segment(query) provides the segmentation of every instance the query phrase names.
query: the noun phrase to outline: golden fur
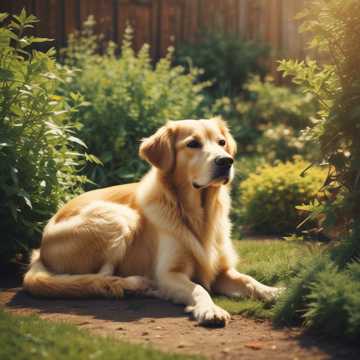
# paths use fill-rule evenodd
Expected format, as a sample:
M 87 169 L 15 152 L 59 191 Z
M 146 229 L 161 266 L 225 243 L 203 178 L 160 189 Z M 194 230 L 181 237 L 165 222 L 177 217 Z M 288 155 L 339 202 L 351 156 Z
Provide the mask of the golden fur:
M 230 296 L 251 296 L 270 301 L 278 294 L 278 289 L 263 285 L 254 279 L 235 270 L 236 258 L 230 239 L 231 224 L 229 218 L 230 203 L 229 184 L 233 175 L 233 168 L 225 177 L 214 176 L 216 168 L 215 159 L 221 157 L 231 161 L 236 151 L 236 145 L 224 121 L 220 119 L 205 120 L 186 120 L 167 123 L 153 135 L 143 140 L 139 152 L 141 157 L 153 165 L 148 174 L 138 183 L 110 187 L 85 193 L 72 200 L 56 213 L 44 229 L 40 251 L 34 253 L 31 265 L 24 278 L 24 288 L 34 295 L 51 297 L 122 296 L 125 290 L 146 292 L 154 285 L 158 290 L 156 295 L 187 305 L 187 311 L 191 312 L 196 320 L 204 325 L 225 325 L 230 318 L 227 312 L 214 304 L 208 290 Z M 195 148 L 188 144 L 194 140 L 201 145 Z

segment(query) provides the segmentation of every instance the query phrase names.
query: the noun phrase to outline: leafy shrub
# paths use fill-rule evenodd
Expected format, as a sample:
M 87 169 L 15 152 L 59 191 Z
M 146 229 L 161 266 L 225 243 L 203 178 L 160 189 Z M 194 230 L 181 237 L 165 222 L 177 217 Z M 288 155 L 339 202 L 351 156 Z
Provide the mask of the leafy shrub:
M 277 324 L 293 325 L 297 325 L 301 323 L 306 309 L 307 298 L 310 293 L 310 288 L 316 279 L 317 274 L 323 271 L 330 265 L 330 261 L 329 257 L 323 254 L 318 254 L 299 262 L 298 266 L 295 270 L 296 275 L 290 281 L 287 287 L 287 291 L 283 293 L 278 300 L 275 306 L 274 322 Z
M 265 164 L 265 160 L 263 157 L 253 156 L 244 156 L 238 158 L 235 162 L 235 174 L 234 178 L 232 182 L 232 201 L 231 218 L 233 225 L 232 232 L 233 238 L 238 239 L 242 237 L 242 215 L 241 211 L 242 205 L 240 200 L 241 196 L 240 195 L 241 193 L 240 184 L 248 178 L 251 174 L 256 172 L 256 169 L 260 166 Z
M 309 94 L 305 96 L 298 90 L 275 85 L 272 79 L 268 77 L 263 81 L 255 75 L 244 86 L 247 95 L 233 99 L 226 98 L 218 99 L 213 106 L 212 111 L 221 115 L 229 121 L 232 131 L 238 144 L 240 154 L 256 154 L 264 156 L 267 160 L 272 162 L 278 159 L 284 161 L 291 159 L 296 154 L 309 156 L 315 150 L 309 147 L 305 149 L 300 137 L 300 130 L 309 125 L 311 117 L 315 115 L 317 107 L 313 96 Z
M 83 124 L 81 135 L 88 145 L 90 152 L 99 157 L 105 166 L 92 168 L 87 174 L 93 181 L 100 185 L 108 185 L 136 180 L 143 174 L 146 169 L 144 162 L 139 160 L 138 153 L 139 140 L 153 132 L 168 120 L 182 119 L 200 116 L 202 98 L 201 92 L 207 83 L 196 83 L 198 71 L 194 69 L 185 75 L 183 67 L 171 67 L 172 50 L 152 68 L 149 53 L 149 48 L 146 44 L 136 55 L 131 47 L 131 29 L 127 29 L 125 34 L 120 57 L 115 56 L 115 47 L 111 43 L 106 47 L 104 55 L 100 55 L 95 52 L 99 40 L 92 32 L 93 23 L 89 20 L 85 25 L 85 30 L 78 34 L 73 35 L 69 40 L 69 48 L 65 50 L 65 62 L 75 65 L 79 68 L 78 74 L 68 86 L 68 91 L 78 91 L 82 94 L 89 105 L 77 114 L 77 120 Z M 82 56 L 84 47 L 88 50 L 86 57 Z
M 299 324 L 300 318 L 306 327 L 311 327 L 333 337 L 337 337 L 341 334 L 349 339 L 356 340 L 360 335 L 360 263 L 356 262 L 352 263 L 342 272 L 329 257 L 330 256 L 313 256 L 312 259 L 300 263 L 298 275 L 292 281 L 289 287 L 289 292 L 281 298 L 275 308 L 275 322 L 290 325 Z
M 47 40 L 24 35 L 25 30 L 32 27 L 37 20 L 23 10 L 19 16 L 12 16 L 11 21 L 7 14 L 0 14 L 0 21 L 9 24 L 0 27 L 0 198 L 0 231 L 1 235 L 0 250 L 0 263 L 8 263 L 16 254 L 25 252 L 38 244 L 42 222 L 50 217 L 59 204 L 71 193 L 78 192 L 85 178 L 77 174 L 78 166 L 84 165 L 85 157 L 76 149 L 84 144 L 73 134 L 79 124 L 71 119 L 75 108 L 70 108 L 66 99 L 56 94 L 61 79 L 66 73 L 55 64 L 52 50 L 46 53 L 35 51 L 31 52 L 27 50 L 29 45 Z M 72 102 L 80 104 L 81 98 L 72 93 Z
M 310 171 L 303 177 L 300 176 L 303 170 L 309 166 L 309 163 L 301 159 L 297 159 L 292 162 L 281 163 L 276 166 L 266 165 L 260 167 L 244 181 L 240 185 L 240 214 L 242 217 L 242 222 L 250 229 L 262 234 L 283 234 L 294 230 L 299 223 L 304 219 L 303 215 L 296 210 L 295 206 L 305 203 L 308 203 L 314 200 L 323 183 L 326 173 L 320 169 L 315 168 Z
M 321 65 L 312 59 L 305 62 L 291 61 L 282 61 L 279 68 L 287 76 L 293 76 L 293 82 L 302 86 L 305 93 L 313 94 L 319 99 L 320 109 L 316 120 L 307 130 L 305 134 L 309 143 L 317 143 L 321 146 L 316 160 L 327 162 L 329 166 L 329 173 L 326 181 L 328 190 L 334 195 L 326 202 L 337 202 L 336 207 L 341 210 L 337 212 L 338 216 L 331 219 L 334 224 L 343 223 L 344 235 L 351 235 L 353 226 L 358 226 L 360 210 L 360 125 L 360 108 L 359 104 L 360 90 L 360 23 L 359 19 L 360 9 L 360 3 L 356 0 L 343 1 L 337 0 L 328 1 L 311 1 L 310 6 L 298 17 L 305 19 L 301 30 L 310 32 L 313 38 L 310 45 L 324 53 L 324 57 L 328 60 L 327 64 Z M 322 204 L 318 204 L 321 208 L 316 210 L 320 214 Z M 329 207 L 325 205 L 324 210 Z
M 358 341 L 360 333 L 360 293 L 359 280 L 360 266 L 358 260 L 360 252 L 360 180 L 360 142 L 359 111 L 360 83 L 360 23 L 359 19 L 360 3 L 356 0 L 335 0 L 329 1 L 319 0 L 310 2 L 307 9 L 299 17 L 305 19 L 301 29 L 312 34 L 311 46 L 323 52 L 328 63 L 321 65 L 311 59 L 305 62 L 291 61 L 282 61 L 280 67 L 284 74 L 292 76 L 294 83 L 302 86 L 305 92 L 315 95 L 319 99 L 320 109 L 317 118 L 309 127 L 305 133 L 307 141 L 320 144 L 320 150 L 317 160 L 328 164 L 328 175 L 325 182 L 328 196 L 311 207 L 311 218 L 326 217 L 322 225 L 328 231 L 338 230 L 336 238 L 339 244 L 321 259 L 314 259 L 313 263 L 293 282 L 278 304 L 276 320 L 279 324 L 299 323 L 332 336 L 341 337 Z M 310 271 L 312 276 L 306 277 L 305 271 Z
M 330 263 L 323 271 L 318 273 L 315 282 L 311 284 L 310 292 L 307 298 L 308 305 L 305 315 L 304 313 L 305 324 L 309 327 L 320 329 L 326 329 L 327 333 L 336 337 L 339 332 L 352 339 L 359 339 L 360 333 L 360 263 L 353 263 L 344 271 L 338 271 L 337 267 Z
M 198 35 L 198 39 L 193 43 L 186 43 L 180 44 L 176 50 L 176 62 L 184 66 L 191 65 L 203 69 L 204 71 L 200 79 L 204 81 L 212 81 L 211 93 L 213 97 L 228 96 L 241 92 L 250 74 L 259 74 L 263 76 L 266 74 L 266 68 L 264 64 L 269 52 L 269 48 L 264 45 L 241 39 L 237 34 L 231 34 L 220 31 L 204 31 Z
M 273 162 L 278 160 L 283 161 L 290 159 L 296 155 L 306 155 L 310 156 L 308 147 L 305 149 L 304 143 L 301 139 L 299 131 L 290 126 L 288 126 L 281 124 L 276 125 L 274 124 L 268 124 L 261 127 L 262 134 L 259 138 L 256 144 L 256 152 L 263 155 L 268 161 Z

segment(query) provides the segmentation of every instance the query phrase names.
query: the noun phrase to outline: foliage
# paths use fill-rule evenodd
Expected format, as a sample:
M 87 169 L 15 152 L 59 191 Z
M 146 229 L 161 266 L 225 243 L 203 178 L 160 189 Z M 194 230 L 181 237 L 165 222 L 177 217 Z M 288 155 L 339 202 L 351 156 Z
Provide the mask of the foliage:
M 301 85 L 306 93 L 311 93 L 319 99 L 320 108 L 317 121 L 307 129 L 306 136 L 309 142 L 315 142 L 320 144 L 320 151 L 317 160 L 326 162 L 329 167 L 329 173 L 326 181 L 327 189 L 333 194 L 325 201 L 331 203 L 336 202 L 337 212 L 331 214 L 334 226 L 342 222 L 345 236 L 351 234 L 351 226 L 359 222 L 360 208 L 360 129 L 359 125 L 360 117 L 360 107 L 359 103 L 360 93 L 360 3 L 355 0 L 334 0 L 328 1 L 320 0 L 311 2 L 311 7 L 298 16 L 303 19 L 302 31 L 310 32 L 313 36 L 310 46 L 324 53 L 330 64 L 322 65 L 313 60 L 305 61 L 282 61 L 279 68 L 287 75 L 292 76 L 295 83 Z M 325 204 L 325 208 L 318 212 L 328 214 L 328 208 Z
M 263 76 L 266 74 L 265 60 L 269 52 L 269 48 L 265 45 L 241 39 L 237 34 L 225 33 L 220 30 L 218 31 L 204 31 L 199 34 L 197 40 L 193 43 L 186 43 L 180 44 L 176 50 L 176 62 L 184 66 L 194 66 L 205 70 L 200 79 L 204 81 L 213 81 L 210 92 L 214 98 L 225 95 L 230 96 L 241 92 L 250 74 L 259 74 Z
M 182 67 L 171 67 L 172 50 L 170 48 L 167 56 L 159 61 L 153 69 L 148 46 L 144 45 L 137 55 L 131 48 L 132 33 L 130 28 L 126 29 L 120 57 L 115 56 L 115 47 L 111 43 L 106 46 L 103 55 L 95 53 L 100 39 L 93 34 L 93 22 L 91 18 L 84 24 L 84 30 L 80 33 L 73 35 L 69 38 L 69 46 L 64 53 L 66 63 L 77 66 L 79 70 L 77 75 L 66 89 L 79 91 L 90 105 L 78 113 L 77 118 L 84 126 L 81 131 L 81 135 L 89 146 L 89 150 L 100 158 L 105 166 L 92 168 L 87 174 L 93 181 L 102 186 L 137 180 L 146 171 L 146 165 L 138 158 L 138 148 L 141 138 L 148 136 L 168 120 L 172 120 L 196 117 L 200 115 L 203 97 L 201 92 L 207 84 L 197 81 L 198 70 L 193 69 L 186 75 Z
M 232 188 L 231 192 L 232 198 L 231 218 L 233 225 L 232 234 L 234 238 L 242 238 L 242 217 L 241 210 L 243 205 L 241 203 L 241 193 L 240 184 L 248 178 L 251 174 L 255 172 L 258 167 L 265 164 L 266 162 L 264 158 L 260 156 L 240 156 L 235 162 L 235 174 L 234 178 L 232 182 Z
M 315 282 L 311 284 L 310 292 L 307 298 L 308 306 L 307 310 L 304 316 L 306 326 L 318 329 L 326 329 L 326 332 L 333 336 L 337 336 L 339 332 L 352 339 L 358 339 L 360 335 L 360 263 L 353 263 L 344 271 L 339 271 L 334 264 L 330 263 L 323 271 L 318 273 Z
M 0 231 L 1 235 L 0 252 L 0 263 L 8 262 L 16 254 L 25 252 L 38 243 L 42 221 L 49 218 L 60 202 L 64 200 L 68 194 L 78 192 L 85 178 L 77 174 L 77 169 L 84 164 L 85 158 L 81 152 L 85 146 L 74 134 L 79 124 L 71 120 L 77 108 L 69 106 L 67 99 L 56 94 L 61 78 L 66 74 L 56 64 L 53 58 L 53 49 L 45 53 L 27 50 L 30 45 L 49 40 L 25 35 L 26 30 L 33 27 L 37 19 L 23 10 L 20 15 L 11 17 L 6 14 L 0 14 L 0 20 L 4 24 L 0 29 L 0 200 Z M 71 94 L 74 105 L 81 106 L 81 98 L 75 94 Z
M 273 162 L 280 160 L 281 161 L 285 161 L 291 159 L 294 155 L 298 155 L 300 154 L 310 156 L 307 148 L 305 148 L 304 144 L 301 140 L 299 132 L 292 127 L 281 124 L 276 125 L 272 124 L 267 124 L 260 128 L 262 132 L 262 136 L 258 140 L 256 144 L 256 151 L 264 156 L 268 161 Z
M 277 307 L 276 316 L 277 323 L 302 323 L 306 326 L 323 332 L 329 335 L 357 340 L 360 334 L 360 302 L 359 271 L 360 237 L 360 142 L 360 110 L 359 106 L 360 92 L 360 3 L 356 0 L 317 0 L 310 3 L 309 7 L 299 17 L 304 19 L 302 30 L 311 33 L 313 37 L 310 45 L 323 53 L 329 64 L 320 64 L 313 60 L 303 61 L 281 61 L 280 68 L 285 74 L 292 76 L 295 83 L 301 85 L 306 93 L 310 93 L 317 97 L 321 108 L 316 119 L 307 129 L 305 133 L 307 141 L 320 144 L 318 161 L 328 165 L 328 173 L 324 188 L 327 195 L 306 209 L 311 211 L 310 219 L 318 218 L 323 220 L 322 225 L 327 231 L 335 234 L 334 238 L 340 241 L 338 245 L 322 258 L 314 258 L 310 264 L 304 264 L 302 270 L 282 298 Z
M 360 332 L 360 263 L 356 262 L 351 263 L 344 271 L 340 270 L 329 257 L 324 255 L 321 257 L 315 257 L 306 262 L 302 261 L 299 267 L 299 274 L 290 284 L 288 292 L 281 297 L 275 308 L 275 322 L 290 325 L 298 324 L 301 318 L 305 326 L 313 328 L 334 337 L 342 336 L 354 340 L 358 339 Z
M 308 258 L 299 262 L 297 268 L 295 268 L 296 276 L 292 278 L 287 287 L 287 291 L 283 293 L 276 303 L 275 309 L 274 320 L 275 324 L 290 325 L 298 325 L 301 321 L 306 310 L 306 300 L 309 295 L 311 284 L 315 281 L 317 274 L 324 270 L 329 261 L 327 257 L 322 254 L 320 254 L 313 257 Z
M 202 359 L 202 357 L 176 354 L 165 353 L 137 344 L 130 344 L 107 337 L 100 336 L 96 336 L 69 324 L 42 320 L 37 316 L 24 316 L 12 315 L 0 310 L 0 358 L 3 360 L 33 360 L 54 359 L 85 360 L 95 358 L 101 360 L 113 360 L 117 359 L 138 360 L 146 359 L 157 360 L 169 360 Z
M 240 184 L 240 198 L 242 221 L 248 228 L 259 233 L 268 234 L 284 234 L 295 230 L 296 226 L 304 219 L 304 215 L 297 211 L 295 206 L 308 203 L 314 200 L 323 183 L 326 173 L 320 169 L 315 168 L 310 171 L 304 176 L 300 176 L 301 172 L 310 164 L 303 160 L 298 158 L 292 162 L 280 163 L 274 166 L 270 165 L 265 165 L 258 168 L 256 172 L 250 175 L 245 181 Z
M 233 134 L 238 144 L 240 154 L 259 154 L 271 162 L 278 160 L 285 161 L 291 159 L 296 153 L 308 156 L 315 150 L 311 148 L 305 148 L 300 136 L 300 130 L 309 125 L 312 116 L 316 114 L 316 103 L 311 95 L 302 95 L 299 90 L 275 85 L 272 79 L 268 77 L 263 81 L 257 76 L 253 76 L 244 87 L 247 95 L 233 99 L 225 98 L 217 99 L 211 111 L 222 115 L 230 123 Z

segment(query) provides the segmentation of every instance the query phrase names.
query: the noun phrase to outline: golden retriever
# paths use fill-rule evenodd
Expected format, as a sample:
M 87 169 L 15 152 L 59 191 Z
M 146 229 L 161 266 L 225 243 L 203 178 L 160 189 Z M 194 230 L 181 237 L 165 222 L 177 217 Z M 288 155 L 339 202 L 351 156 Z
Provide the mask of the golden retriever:
M 246 296 L 271 301 L 277 296 L 279 289 L 261 284 L 251 277 L 240 273 L 235 269 L 237 257 L 230 239 L 231 224 L 229 219 L 230 201 L 230 182 L 233 177 L 233 160 L 236 150 L 236 144 L 223 120 L 217 118 L 208 120 L 192 120 L 170 121 L 151 136 L 142 141 L 139 155 L 153 166 L 140 182 L 90 191 L 73 199 L 57 212 L 44 229 L 40 251 L 35 252 L 29 269 L 24 278 L 24 288 L 33 295 L 51 297 L 77 297 L 100 296 L 121 297 L 124 291 L 146 291 L 155 285 L 158 296 L 187 305 L 186 309 L 202 325 L 223 326 L 230 320 L 230 314 L 212 302 L 209 291 L 229 296 Z

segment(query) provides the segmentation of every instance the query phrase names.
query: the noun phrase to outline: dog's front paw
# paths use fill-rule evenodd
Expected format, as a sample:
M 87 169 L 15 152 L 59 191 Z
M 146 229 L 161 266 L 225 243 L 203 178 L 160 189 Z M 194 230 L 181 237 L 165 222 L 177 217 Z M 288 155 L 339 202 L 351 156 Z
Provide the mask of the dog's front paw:
M 230 321 L 231 317 L 229 313 L 218 306 L 214 304 L 208 305 L 203 305 L 199 304 L 194 306 L 189 306 L 186 308 L 186 312 L 191 312 L 195 320 L 201 325 L 209 327 L 223 327 Z

